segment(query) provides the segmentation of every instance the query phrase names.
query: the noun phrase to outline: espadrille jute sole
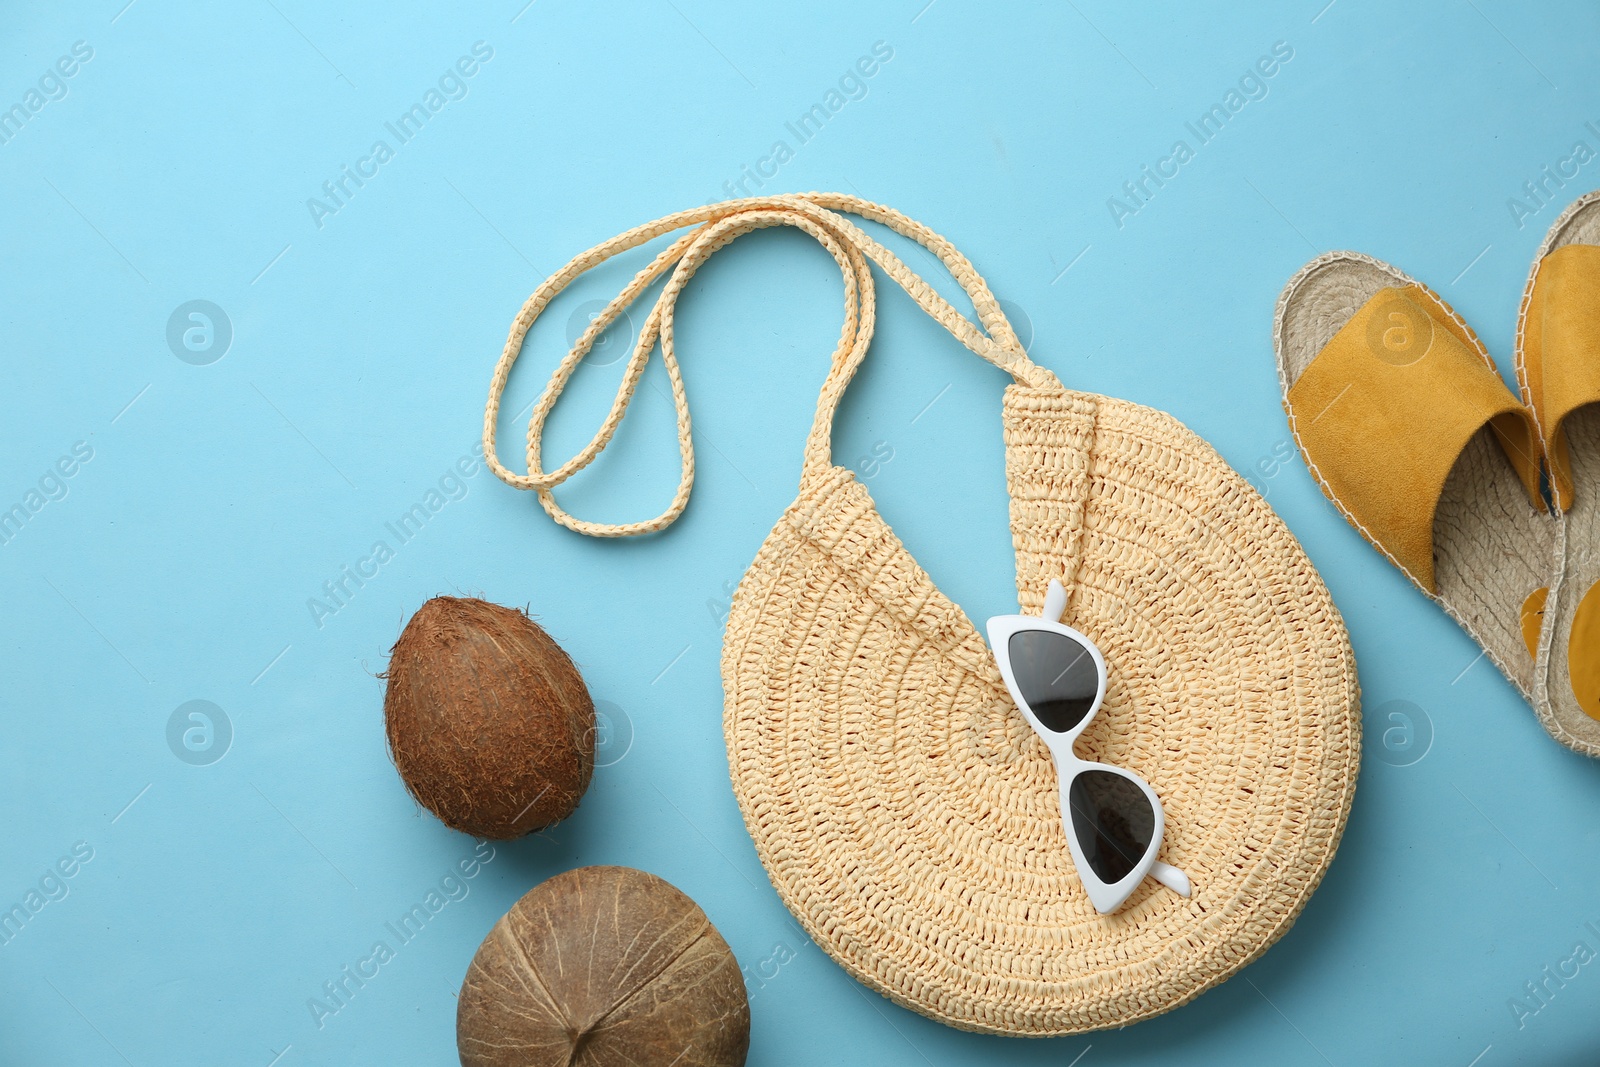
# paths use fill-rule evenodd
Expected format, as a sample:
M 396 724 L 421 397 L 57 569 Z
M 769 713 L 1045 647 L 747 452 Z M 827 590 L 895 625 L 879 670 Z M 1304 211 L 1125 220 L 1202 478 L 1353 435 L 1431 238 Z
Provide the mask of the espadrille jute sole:
M 1571 505 L 1562 514 L 1564 553 L 1562 566 L 1546 607 L 1547 622 L 1535 690 L 1546 729 L 1566 746 L 1590 756 L 1600 756 L 1600 694 L 1595 685 L 1600 672 L 1600 645 L 1595 639 L 1600 622 L 1600 405 L 1591 404 L 1571 412 L 1561 424 L 1569 453 L 1575 491 Z M 1525 398 L 1529 400 L 1523 330 L 1540 264 L 1554 250 L 1573 244 L 1600 245 L 1600 194 L 1597 190 L 1575 201 L 1555 221 L 1536 255 L 1526 284 L 1518 321 L 1516 363 Z M 1588 354 L 1600 361 L 1600 350 Z M 1600 291 L 1591 296 L 1600 302 Z
M 1524 608 L 1540 589 L 1548 589 L 1559 572 L 1558 524 L 1551 516 L 1535 511 L 1517 473 L 1488 425 L 1471 438 L 1447 477 L 1435 511 L 1432 532 L 1435 590 L 1431 591 L 1387 549 L 1336 494 L 1301 440 L 1300 419 L 1339 418 L 1338 412 L 1295 412 L 1288 398 L 1292 387 L 1333 337 L 1380 289 L 1416 286 L 1437 306 L 1436 313 L 1457 323 L 1490 368 L 1494 363 L 1475 336 L 1439 296 L 1391 265 L 1358 253 L 1338 250 L 1311 260 L 1287 282 L 1277 304 L 1274 326 L 1275 354 L 1290 424 L 1313 476 L 1343 516 L 1427 595 L 1459 623 L 1536 710 L 1548 730 L 1552 713 L 1536 703 L 1535 647 L 1540 633 L 1537 617 L 1524 629 Z

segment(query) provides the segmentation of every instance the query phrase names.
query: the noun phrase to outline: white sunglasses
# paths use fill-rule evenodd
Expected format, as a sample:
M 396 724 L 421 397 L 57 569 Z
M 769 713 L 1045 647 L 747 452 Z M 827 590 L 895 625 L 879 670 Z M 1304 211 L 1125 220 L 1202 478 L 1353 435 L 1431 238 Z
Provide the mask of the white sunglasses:
M 1007 689 L 1020 711 L 1051 752 L 1058 776 L 1059 798 L 1066 835 L 1077 870 L 1093 905 L 1103 915 L 1119 908 L 1147 874 L 1186 898 L 1192 891 L 1185 872 L 1156 859 L 1164 834 L 1164 812 L 1158 797 L 1145 781 L 1123 769 L 1078 758 L 1072 747 L 1101 706 L 1108 686 L 1104 656 L 1089 638 L 1058 621 L 1067 605 L 1067 593 L 1059 581 L 1050 581 L 1042 617 L 1012 615 L 992 617 L 987 624 L 989 642 Z

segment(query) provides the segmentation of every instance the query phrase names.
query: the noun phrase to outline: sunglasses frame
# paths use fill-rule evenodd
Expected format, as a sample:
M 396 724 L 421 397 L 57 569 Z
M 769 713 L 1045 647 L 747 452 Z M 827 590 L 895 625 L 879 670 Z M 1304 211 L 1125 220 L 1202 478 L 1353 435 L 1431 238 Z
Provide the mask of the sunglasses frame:
M 1063 826 L 1077 871 L 1096 911 L 1106 915 L 1118 909 L 1148 874 L 1186 898 L 1192 891 L 1187 876 L 1180 870 L 1156 859 L 1164 839 L 1164 808 L 1151 786 L 1137 775 L 1114 765 L 1080 759 L 1074 751 L 1075 743 L 1099 711 L 1107 690 L 1108 673 L 1104 656 L 1089 637 L 1057 620 L 1066 606 L 1066 592 L 1059 582 L 1051 581 L 1043 616 L 1008 615 L 989 618 L 986 627 L 993 656 L 1013 702 L 1050 751 L 1058 776 L 1058 788 Z M 1094 872 L 1078 840 L 1070 804 L 1070 789 L 1076 777 L 1088 770 L 1106 771 L 1117 775 L 1136 785 L 1151 805 L 1155 822 L 1150 844 L 1131 871 L 1115 883 L 1107 883 Z M 1080 644 L 1093 659 L 1097 674 L 1096 693 L 1089 709 L 1070 730 L 1059 732 L 1049 729 L 1037 717 L 1019 689 L 1011 664 L 1010 641 L 1014 635 L 1030 631 L 1040 631 L 1062 635 Z

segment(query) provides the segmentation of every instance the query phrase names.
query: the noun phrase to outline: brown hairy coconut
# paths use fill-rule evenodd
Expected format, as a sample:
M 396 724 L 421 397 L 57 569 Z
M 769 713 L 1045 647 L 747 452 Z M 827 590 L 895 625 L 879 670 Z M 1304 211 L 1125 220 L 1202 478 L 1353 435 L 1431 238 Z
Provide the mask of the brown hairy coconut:
M 472 961 L 458 997 L 458 1051 L 463 1067 L 669 1067 L 742 1067 L 748 1052 L 750 1017 L 743 977 L 734 955 L 702 910 L 687 896 L 660 877 L 622 866 L 583 867 L 548 879 L 521 898 L 487 935 Z
M 590 783 L 594 759 L 595 719 L 591 696 L 567 654 L 523 612 L 478 599 L 441 596 L 428 601 L 411 617 L 391 652 L 384 706 L 388 746 L 397 770 L 410 793 L 448 826 L 484 838 L 509 839 L 543 828 L 571 814 Z

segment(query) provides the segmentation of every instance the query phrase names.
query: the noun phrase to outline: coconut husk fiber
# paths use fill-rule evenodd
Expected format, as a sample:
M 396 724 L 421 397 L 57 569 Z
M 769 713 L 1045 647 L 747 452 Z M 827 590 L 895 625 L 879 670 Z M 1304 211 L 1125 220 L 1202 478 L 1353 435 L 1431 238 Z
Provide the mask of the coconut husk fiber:
M 574 810 L 592 778 L 596 722 L 591 697 L 572 659 L 524 612 L 479 599 L 440 596 L 426 602 L 407 623 L 391 653 L 384 706 L 388 747 L 398 772 L 413 797 L 450 827 L 481 837 L 509 840 L 564 819 Z
M 463 1067 L 740 1067 L 747 1059 L 750 1025 L 748 998 L 736 958 L 703 911 L 686 895 L 656 875 L 624 867 L 594 865 L 555 876 L 531 890 L 495 925 L 474 956 L 458 998 L 457 1047 Z

